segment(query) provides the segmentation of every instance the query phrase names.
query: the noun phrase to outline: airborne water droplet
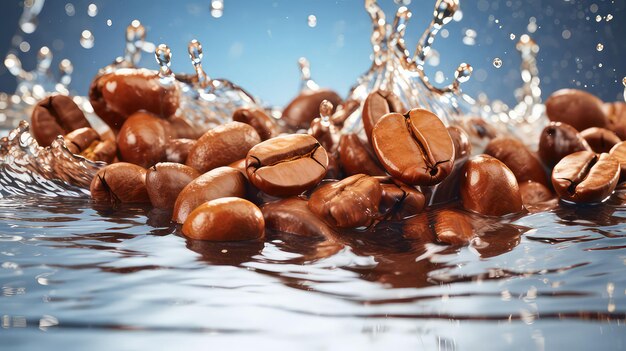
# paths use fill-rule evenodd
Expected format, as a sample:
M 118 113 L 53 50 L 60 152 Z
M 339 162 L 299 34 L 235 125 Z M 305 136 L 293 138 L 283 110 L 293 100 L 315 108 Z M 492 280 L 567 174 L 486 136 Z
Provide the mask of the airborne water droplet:
M 516 36 L 515 34 L 511 33 L 510 35 L 510 39 L 513 40 L 515 40 Z
M 92 3 L 88 5 L 88 10 L 87 12 L 89 17 L 94 17 L 96 16 L 98 12 L 98 8 L 96 4 Z
M 86 49 L 91 49 L 94 45 L 95 38 L 94 37 L 92 33 L 88 30 L 83 30 L 81 34 L 80 41 L 81 46 Z
M 312 28 L 316 27 L 317 23 L 317 19 L 315 15 L 309 15 L 307 19 L 308 21 L 308 26 Z
M 110 26 L 108 27 L 112 26 L 112 20 L 110 19 L 109 18 L 106 22 L 107 26 Z
M 598 22 L 601 22 L 602 18 L 602 17 L 601 15 L 597 15 L 595 19 L 597 23 Z
M 210 12 L 212 17 L 217 18 L 218 18 L 222 17 L 223 13 L 224 5 L 223 0 L 211 0 L 211 8 Z
M 611 14 L 607 14 L 606 17 L 606 21 L 608 22 L 612 20 L 613 19 L 613 15 Z
M 67 16 L 71 16 L 70 17 L 75 15 L 75 8 L 73 4 L 71 3 L 67 3 L 64 8 Z
M 501 67 L 503 63 L 501 59 L 498 57 L 497 57 L 493 59 L 493 65 L 495 68 L 499 68 Z
M 598 43 L 596 47 L 596 50 L 599 52 L 603 51 L 604 47 L 602 43 Z

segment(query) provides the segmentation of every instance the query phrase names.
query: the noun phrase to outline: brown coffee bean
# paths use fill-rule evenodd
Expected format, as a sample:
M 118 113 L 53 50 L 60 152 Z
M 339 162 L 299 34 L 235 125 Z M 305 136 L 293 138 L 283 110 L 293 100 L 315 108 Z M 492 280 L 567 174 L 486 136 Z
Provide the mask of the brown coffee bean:
M 552 183 L 555 190 L 561 199 L 577 203 L 593 203 L 602 202 L 610 196 L 616 187 L 619 178 L 620 170 L 620 164 L 618 160 L 612 156 L 606 153 L 596 154 L 590 151 L 581 151 L 569 155 L 563 158 L 554 168 L 552 175 Z
M 299 95 L 287 105 L 283 111 L 282 118 L 289 127 L 293 129 L 305 129 L 309 127 L 313 119 L 319 116 L 319 108 L 320 104 L 323 100 L 327 100 L 333 104 L 333 106 L 337 106 L 341 103 L 342 99 L 336 92 L 325 89 L 314 91 L 308 91 L 304 92 Z
M 115 159 L 117 148 L 115 142 L 110 140 L 106 140 L 102 141 L 100 137 L 96 131 L 88 127 L 84 127 L 73 131 L 64 136 L 65 144 L 68 149 L 74 154 L 82 156 L 90 160 L 110 163 Z
M 165 151 L 165 161 L 170 162 L 185 164 L 189 153 L 191 149 L 197 140 L 180 138 L 178 139 L 172 139 L 166 142 Z
M 619 102 L 607 103 L 604 104 L 604 108 L 606 112 L 608 120 L 608 128 L 612 131 L 622 140 L 626 140 L 626 103 L 617 101 Z
M 517 139 L 509 137 L 500 137 L 492 139 L 485 149 L 484 153 L 496 158 L 505 164 L 513 173 L 519 183 L 530 181 L 538 182 L 544 185 L 548 185 L 547 176 L 541 163 L 526 147 L 522 142 Z
M 238 122 L 229 122 L 208 131 L 199 139 L 191 149 L 187 158 L 186 164 L 203 173 L 215 168 L 227 165 L 244 157 L 253 146 L 261 142 L 260 137 L 253 127 L 247 124 Z
M 184 139 L 191 139 L 195 140 L 201 137 L 207 130 L 193 125 L 191 121 L 184 117 L 175 115 L 168 118 L 167 121 L 170 123 L 172 131 L 175 136 L 172 136 L 173 139 L 179 138 Z
M 384 176 L 386 173 L 379 165 L 375 157 L 369 149 L 359 138 L 356 134 L 352 133 L 342 134 L 339 143 L 339 153 L 341 166 L 348 176 L 361 173 L 376 176 Z
M 137 111 L 144 110 L 160 117 L 166 118 L 173 115 L 179 106 L 180 94 L 178 85 L 174 84 L 167 86 L 161 84 L 158 73 L 147 69 L 123 68 L 97 76 L 91 84 L 89 92 L 89 98 L 94 110 L 112 129 L 117 130 L 121 128 L 126 118 Z
M 254 204 L 246 200 L 234 197 L 227 197 L 209 201 L 204 203 L 191 212 L 183 224 L 182 231 L 185 236 L 196 240 L 219 241 L 238 241 L 259 239 L 264 237 L 265 229 L 265 222 L 261 210 Z
M 430 190 L 429 203 L 430 205 L 435 204 L 447 203 L 456 199 L 460 196 L 460 176 L 465 164 L 471 155 L 472 145 L 467 134 L 461 129 L 455 126 L 448 126 L 447 128 L 454 145 L 455 154 L 455 158 L 451 173 L 438 185 L 429 189 L 424 189 L 425 193 Z
M 584 91 L 573 89 L 563 89 L 555 92 L 545 101 L 546 113 L 551 121 L 565 123 L 570 125 L 578 131 L 593 127 L 607 128 L 608 120 L 603 109 L 603 103 L 600 99 L 593 95 Z
M 562 158 L 572 153 L 585 150 L 591 151 L 591 148 L 581 135 L 573 127 L 563 123 L 557 122 L 551 122 L 541 133 L 538 153 L 544 165 L 550 168 L 554 167 Z
M 87 127 L 91 127 L 80 108 L 74 102 L 70 97 L 62 95 L 52 95 L 38 102 L 34 108 L 31 118 L 31 125 L 30 132 L 41 147 L 46 147 L 51 145 L 58 135 L 64 135 L 77 129 Z
M 98 171 L 96 175 L 93 179 L 90 188 L 91 196 L 96 202 L 117 203 L 149 203 L 150 201 L 145 185 L 146 169 L 133 164 L 122 162 L 108 165 Z
M 587 142 L 591 148 L 595 153 L 608 153 L 614 145 L 618 144 L 621 140 L 616 134 L 611 131 L 607 129 L 601 128 L 594 127 L 583 130 L 580 134 Z
M 376 177 L 379 181 L 382 189 L 381 200 L 379 206 L 379 212 L 389 219 L 396 220 L 400 220 L 414 216 L 420 213 L 424 209 L 425 203 L 425 197 L 421 192 L 414 188 L 396 180 L 390 177 Z
M 294 134 L 274 138 L 263 142 L 251 148 L 246 158 L 246 169 L 249 179 L 256 187 L 270 195 L 282 197 L 299 194 L 311 188 L 324 178 L 328 164 L 328 156 L 324 148 L 319 144 L 315 138 L 305 134 Z
M 120 160 L 132 163 L 145 167 L 151 166 L 165 159 L 166 153 L 166 144 L 168 140 L 166 136 L 166 130 L 162 124 L 161 119 L 152 114 L 140 111 L 128 117 L 121 128 L 117 137 Z
M 173 212 L 172 220 L 178 223 L 183 223 L 191 212 L 200 205 L 205 202 L 216 199 L 226 197 L 244 197 L 246 190 L 246 179 L 241 172 L 230 167 L 219 167 L 201 175 L 185 186 L 176 199 Z
M 492 125 L 488 123 L 483 119 L 479 117 L 472 117 L 465 119 L 461 122 L 465 131 L 473 138 L 490 140 L 498 137 L 498 132 L 496 128 Z
M 452 168 L 454 160 L 454 146 L 446 127 L 436 115 L 429 111 L 421 109 L 414 109 L 405 115 L 394 113 L 383 116 L 377 123 L 372 132 L 373 147 L 382 165 L 392 176 L 410 185 L 433 185 L 439 183 L 448 176 Z
M 484 215 L 493 216 L 503 216 L 509 214 L 518 213 L 523 210 L 522 201 L 517 181 L 513 172 L 500 161 L 488 155 L 482 154 L 471 159 L 466 163 L 461 180 L 461 197 L 464 209 Z
M 622 180 L 626 179 L 626 141 L 622 141 L 614 146 L 610 151 L 610 155 L 617 159 L 620 164 L 620 168 L 621 170 L 620 175 L 620 179 Z
M 421 214 L 415 217 L 408 219 L 404 224 L 402 230 L 405 237 L 426 241 L 430 241 L 434 238 L 439 242 L 454 245 L 467 245 L 474 236 L 474 231 L 472 225 L 471 218 L 466 213 L 451 209 L 443 209 L 434 212 Z
M 255 129 L 262 141 L 275 137 L 279 134 L 279 129 L 274 119 L 267 115 L 263 110 L 256 108 L 239 108 L 233 114 L 233 121 L 239 122 L 251 125 Z
M 531 181 L 525 181 L 519 183 L 520 194 L 525 208 L 532 212 L 538 208 L 544 209 L 548 209 L 552 207 L 552 204 L 546 204 L 555 198 L 552 193 L 545 185 L 540 183 Z M 541 206 L 546 205 L 548 206 Z
M 362 117 L 362 121 L 365 132 L 369 142 L 372 143 L 371 133 L 378 120 L 383 116 L 389 113 L 405 113 L 407 110 L 399 97 L 392 92 L 385 90 L 375 90 L 368 95 L 363 104 Z
M 365 227 L 371 225 L 378 214 L 378 210 L 382 192 L 382 189 L 377 179 L 364 174 L 358 174 L 336 182 L 329 183 L 321 186 L 312 193 L 308 203 L 309 209 L 315 214 L 331 225 L 342 228 L 348 228 Z
M 195 169 L 178 163 L 162 162 L 151 167 L 147 170 L 146 179 L 146 186 L 152 205 L 157 208 L 170 209 L 174 207 L 174 204 L 178 196 L 184 187 L 200 175 Z
M 342 127 L 346 119 L 360 107 L 360 101 L 350 99 L 345 101 L 337 107 L 335 113 L 331 117 L 331 123 L 340 128 Z
M 307 205 L 307 201 L 296 197 L 292 197 L 265 204 L 261 207 L 264 217 L 267 229 L 287 233 L 310 237 L 318 237 L 329 239 L 336 237 L 336 233 L 331 227 L 310 211 Z

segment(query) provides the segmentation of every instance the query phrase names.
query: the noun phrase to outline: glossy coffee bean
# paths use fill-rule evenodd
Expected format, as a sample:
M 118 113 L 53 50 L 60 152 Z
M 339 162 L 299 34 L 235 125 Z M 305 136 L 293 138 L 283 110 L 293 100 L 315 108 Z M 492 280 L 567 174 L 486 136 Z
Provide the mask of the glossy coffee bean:
M 421 192 L 414 188 L 389 177 L 375 177 L 379 180 L 382 189 L 381 200 L 379 206 L 379 211 L 386 219 L 399 220 L 405 219 L 416 215 L 423 211 L 425 204 L 425 197 Z
M 498 137 L 498 132 L 496 128 L 492 125 L 487 122 L 482 118 L 478 117 L 470 117 L 462 121 L 462 125 L 472 139 L 480 139 L 489 140 Z
M 610 155 L 614 157 L 620 164 L 620 179 L 622 180 L 626 179 L 626 141 L 622 141 L 614 146 L 610 151 Z
M 372 132 L 373 147 L 382 165 L 394 178 L 411 185 L 433 185 L 439 183 L 448 176 L 451 171 L 454 160 L 454 146 L 446 127 L 436 115 L 429 111 L 421 109 L 414 109 L 405 115 L 394 113 L 388 114 L 379 119 Z
M 319 144 L 315 138 L 305 134 L 294 134 L 274 138 L 263 142 L 251 148 L 246 158 L 246 169 L 249 180 L 259 189 L 273 196 L 285 196 L 296 195 L 311 188 L 324 178 L 328 164 L 328 156 L 324 148 Z
M 365 227 L 371 225 L 378 214 L 378 210 L 382 192 L 382 189 L 377 179 L 364 174 L 358 174 L 336 182 L 329 183 L 321 186 L 312 193 L 308 203 L 309 209 L 315 214 L 331 225 L 342 228 L 348 228 Z
M 82 156 L 90 160 L 110 163 L 115 159 L 117 148 L 115 142 L 108 140 L 102 141 L 100 137 L 96 131 L 88 127 L 84 127 L 73 131 L 64 136 L 65 144 L 68 149 L 74 154 Z
M 283 109 L 282 119 L 291 129 L 305 129 L 309 127 L 313 119 L 319 116 L 319 109 L 320 103 L 324 100 L 328 100 L 335 107 L 341 103 L 341 98 L 335 91 L 324 89 L 314 91 L 307 91 L 300 94 Z
M 146 186 L 152 205 L 157 208 L 170 209 L 174 207 L 174 204 L 178 196 L 184 187 L 200 175 L 195 169 L 178 163 L 162 162 L 151 167 L 147 170 L 146 179 Z
M 504 164 L 497 159 L 488 155 L 478 155 L 467 162 L 465 166 L 461 180 L 461 198 L 464 208 L 470 211 L 489 216 L 503 216 L 509 214 L 518 213 L 523 210 L 521 195 L 520 195 L 518 183 L 512 171 Z
M 608 128 L 612 131 L 622 140 L 626 140 L 626 102 L 619 102 L 607 103 L 604 104 L 604 108 L 606 112 L 608 120 Z
M 141 111 L 129 116 L 122 126 L 117 137 L 120 160 L 132 163 L 145 167 L 151 166 L 165 159 L 166 153 L 166 144 L 168 140 L 166 136 L 166 130 L 161 119 L 152 114 Z
M 535 206 L 539 204 L 544 203 L 553 199 L 553 195 L 551 191 L 544 185 L 540 183 L 532 181 L 524 181 L 519 183 L 520 194 L 525 207 Z
M 455 155 L 454 164 L 450 175 L 443 180 L 440 184 L 430 189 L 431 192 L 429 196 L 429 205 L 447 203 L 459 198 L 460 194 L 460 177 L 465 164 L 471 155 L 472 147 L 467 134 L 461 129 L 455 126 L 448 126 L 447 128 L 454 145 Z
M 467 245 L 474 236 L 474 231 L 472 225 L 471 218 L 463 212 L 451 209 L 443 209 L 427 214 L 425 213 L 409 219 L 404 224 L 402 230 L 404 236 L 408 238 L 419 239 L 426 242 L 435 240 L 439 242 L 454 245 Z
M 180 138 L 178 139 L 172 139 L 166 142 L 165 151 L 165 161 L 170 162 L 185 164 L 189 153 L 191 149 L 197 140 Z
M 607 129 L 601 128 L 594 127 L 583 130 L 580 134 L 587 142 L 591 148 L 595 153 L 608 153 L 614 145 L 618 144 L 621 140 L 616 134 L 611 131 Z
M 591 148 L 581 135 L 572 126 L 558 122 L 551 122 L 541 133 L 538 153 L 544 165 L 550 168 L 554 167 L 562 158 L 572 153 L 585 150 L 591 151 Z
M 194 168 L 202 173 L 218 167 L 225 166 L 233 162 L 245 157 L 249 150 L 261 141 L 259 135 L 253 127 L 247 124 L 238 122 L 229 122 L 208 131 L 196 142 L 189 152 L 186 162 L 187 165 Z
M 297 197 L 292 197 L 265 204 L 261 207 L 264 217 L 267 229 L 281 232 L 310 237 L 316 237 L 328 239 L 336 237 L 336 233 L 331 227 L 310 211 L 307 205 L 307 201 Z
M 254 240 L 264 237 L 265 229 L 265 223 L 262 212 L 256 205 L 244 199 L 233 197 L 227 197 L 209 201 L 204 203 L 192 211 L 184 223 L 182 229 L 183 234 L 188 237 L 196 240 L 219 241 L 233 241 Z
M 385 90 L 375 90 L 368 95 L 363 104 L 362 117 L 362 121 L 365 133 L 371 145 L 372 142 L 371 134 L 374 127 L 381 117 L 389 113 L 405 113 L 407 110 L 399 97 L 392 92 Z
M 620 164 L 618 160 L 612 156 L 606 153 L 596 154 L 590 151 L 581 151 L 569 155 L 563 158 L 554 168 L 552 175 L 552 183 L 556 192 L 562 200 L 578 203 L 594 203 L 601 202 L 610 196 L 616 187 L 620 173 Z
M 530 181 L 538 182 L 544 185 L 548 185 L 547 176 L 541 163 L 526 147 L 522 142 L 517 139 L 509 137 L 500 137 L 491 140 L 484 151 L 485 154 L 492 156 L 504 163 L 513 173 L 519 183 Z
M 275 137 L 279 134 L 279 130 L 275 120 L 266 114 L 263 110 L 256 108 L 239 108 L 233 114 L 233 121 L 244 123 L 250 125 L 255 129 L 262 141 Z
M 551 121 L 565 123 L 570 125 L 578 131 L 593 127 L 600 127 L 605 128 L 608 124 L 608 120 L 603 108 L 603 102 L 598 98 L 591 94 L 584 91 L 573 89 L 563 89 L 555 92 L 545 101 L 546 113 Z
M 91 183 L 90 190 L 92 199 L 98 202 L 111 203 L 148 203 L 150 202 L 145 183 L 146 173 L 146 169 L 133 164 L 123 162 L 119 162 L 106 166 L 97 172 Z
M 49 145 L 55 140 L 58 135 L 64 135 L 77 129 L 91 126 L 82 111 L 74 102 L 70 97 L 62 95 L 52 95 L 38 102 L 33 111 L 31 118 L 31 125 L 30 132 L 41 147 L 51 146 Z
M 146 69 L 124 68 L 97 76 L 91 84 L 89 92 L 89 98 L 96 114 L 100 117 L 114 130 L 120 129 L 127 117 L 138 111 L 143 110 L 164 118 L 171 116 L 175 113 L 179 105 L 180 95 L 178 85 L 163 86 L 160 82 L 158 72 Z
M 168 118 L 167 120 L 171 126 L 172 132 L 176 135 L 171 137 L 174 139 L 178 138 L 185 139 L 191 139 L 195 140 L 201 137 L 207 130 L 205 129 L 194 126 L 191 121 L 181 116 L 174 115 Z
M 205 202 L 224 197 L 245 197 L 247 179 L 237 170 L 230 167 L 218 167 L 196 178 L 184 187 L 175 201 L 172 220 L 178 223 L 184 223 L 190 213 L 196 208 Z
M 376 176 L 384 176 L 386 173 L 379 165 L 375 157 L 369 149 L 359 138 L 356 134 L 352 133 L 342 134 L 339 143 L 339 153 L 341 166 L 347 175 L 352 175 L 361 173 Z

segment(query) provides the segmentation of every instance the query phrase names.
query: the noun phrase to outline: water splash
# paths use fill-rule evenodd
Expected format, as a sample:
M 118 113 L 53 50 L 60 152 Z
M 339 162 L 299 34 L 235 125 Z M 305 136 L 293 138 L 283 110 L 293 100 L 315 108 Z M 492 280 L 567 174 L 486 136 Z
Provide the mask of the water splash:
M 311 78 L 310 62 L 304 57 L 300 57 L 298 61 L 298 65 L 301 75 L 301 79 L 300 92 L 312 91 L 316 91 L 320 89 L 319 85 Z

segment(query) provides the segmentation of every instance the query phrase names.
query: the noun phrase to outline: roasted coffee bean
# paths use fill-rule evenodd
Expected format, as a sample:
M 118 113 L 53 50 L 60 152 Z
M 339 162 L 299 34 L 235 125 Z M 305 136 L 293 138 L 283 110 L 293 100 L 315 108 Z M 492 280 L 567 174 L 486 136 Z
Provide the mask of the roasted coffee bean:
M 274 138 L 263 142 L 251 148 L 246 158 L 246 169 L 248 178 L 256 187 L 270 195 L 282 197 L 299 194 L 317 184 L 324 178 L 328 164 L 328 156 L 324 148 L 319 144 L 315 138 L 305 134 L 294 134 Z
M 91 84 L 89 92 L 89 98 L 96 114 L 100 117 L 114 130 L 119 130 L 127 117 L 138 111 L 143 110 L 164 118 L 171 116 L 175 113 L 179 105 L 180 93 L 178 85 L 174 84 L 166 86 L 160 83 L 158 72 L 145 69 L 123 68 L 97 76 Z
M 316 117 L 311 123 L 308 134 L 314 137 L 325 149 L 330 154 L 334 153 L 338 150 L 339 139 L 341 135 L 341 130 L 329 121 L 325 121 L 322 117 Z M 325 100 L 320 105 L 320 115 L 325 116 L 330 116 L 333 107 L 331 103 Z
M 115 142 L 108 140 L 102 141 L 100 137 L 96 131 L 88 127 L 84 127 L 73 131 L 64 136 L 65 144 L 68 149 L 74 154 L 82 156 L 90 160 L 110 163 L 115 159 L 117 148 Z
M 360 101 L 350 99 L 345 101 L 337 107 L 335 113 L 331 117 L 331 122 L 338 127 L 342 127 L 346 119 L 360 107 Z
M 618 160 L 612 156 L 606 153 L 596 154 L 590 151 L 581 151 L 569 155 L 563 158 L 554 168 L 552 175 L 552 183 L 556 192 L 562 200 L 578 203 L 593 203 L 602 202 L 610 196 L 616 187 L 620 173 L 620 164 Z
M 166 144 L 168 140 L 166 136 L 166 129 L 162 123 L 161 119 L 152 114 L 141 111 L 135 113 L 129 117 L 124 123 L 118 134 L 117 138 L 120 160 L 132 163 L 145 167 L 151 166 L 165 159 L 166 153 Z
M 626 140 L 615 145 L 610 151 L 610 155 L 617 159 L 620 164 L 620 168 L 621 170 L 620 175 L 620 179 L 625 181 L 626 177 Z
M 595 153 L 608 153 L 614 145 L 618 144 L 621 140 L 616 134 L 609 130 L 603 128 L 594 127 L 583 130 L 580 134 L 587 142 L 591 148 Z
M 203 173 L 215 168 L 227 165 L 242 158 L 244 158 L 250 149 L 261 141 L 259 136 L 253 127 L 247 124 L 238 122 L 229 122 L 208 131 L 196 142 L 189 152 L 186 162 L 186 164 Z
M 527 208 L 548 202 L 554 198 L 552 192 L 544 185 L 540 183 L 532 181 L 525 181 L 519 183 L 520 194 L 524 205 Z
M 275 121 L 262 110 L 257 108 L 239 108 L 233 114 L 233 121 L 239 122 L 251 125 L 256 131 L 262 141 L 273 138 L 279 134 L 278 126 Z
M 608 120 L 603 108 L 603 103 L 600 99 L 593 95 L 584 91 L 573 89 L 563 89 L 555 92 L 545 101 L 546 113 L 551 121 L 565 123 L 570 125 L 578 131 L 593 127 L 607 128 Z
M 541 133 L 538 153 L 544 165 L 550 168 L 554 167 L 562 158 L 572 153 L 585 150 L 591 151 L 591 148 L 581 135 L 572 127 L 564 123 L 556 122 L 551 122 Z
M 162 162 L 155 165 L 147 170 L 146 179 L 146 186 L 152 205 L 157 208 L 170 209 L 174 207 L 174 204 L 178 196 L 184 187 L 200 175 L 195 169 L 178 163 Z
M 607 115 L 608 121 L 608 128 L 612 131 L 622 140 L 626 140 L 626 103 L 622 102 L 614 102 L 612 103 L 605 103 L 604 106 Z
M 484 152 L 486 154 L 496 158 L 505 164 L 513 173 L 519 183 L 530 181 L 538 182 L 544 185 L 548 185 L 547 176 L 541 163 L 526 147 L 522 142 L 517 139 L 509 137 L 500 137 L 491 140 Z
M 503 216 L 509 214 L 517 213 L 523 210 L 522 201 L 517 180 L 511 170 L 499 160 L 488 155 L 482 154 L 471 159 L 466 163 L 461 180 L 461 197 L 464 209 L 484 215 L 495 216 Z
M 434 212 L 421 214 L 415 217 L 408 219 L 404 224 L 402 230 L 404 236 L 408 238 L 419 239 L 423 241 L 433 241 L 434 238 L 439 242 L 454 245 L 467 245 L 474 236 L 474 231 L 472 226 L 471 217 L 463 212 L 451 209 L 443 209 Z
M 31 127 L 30 131 L 37 142 L 39 146 L 46 147 L 51 145 L 58 135 L 64 135 L 77 129 L 91 126 L 82 111 L 74 102 L 70 97 L 62 95 L 52 95 L 38 102 L 33 111 L 31 118 Z
M 91 183 L 90 190 L 92 199 L 98 202 L 115 203 L 148 203 L 150 202 L 145 183 L 146 173 L 146 169 L 133 164 L 122 162 L 108 165 L 98 171 Z
M 371 225 L 378 214 L 378 210 L 382 192 L 382 189 L 377 179 L 364 174 L 358 174 L 336 182 L 329 183 L 321 186 L 312 193 L 308 203 L 309 209 L 315 214 L 331 225 L 342 228 L 348 228 L 365 227 Z
M 203 203 L 212 200 L 225 197 L 244 197 L 246 190 L 246 179 L 241 172 L 230 167 L 219 167 L 201 175 L 185 186 L 178 196 L 174 205 L 172 220 L 178 223 L 183 223 L 191 212 L 197 207 Z
M 191 149 L 197 140 L 180 138 L 178 139 L 172 139 L 167 142 L 165 148 L 165 161 L 170 162 L 185 164 L 189 153 Z
M 191 139 L 195 140 L 201 137 L 207 130 L 193 125 L 188 119 L 180 116 L 175 115 L 167 119 L 175 136 L 172 136 L 173 140 L 178 138 L 183 139 Z
M 365 133 L 371 145 L 372 142 L 371 134 L 374 127 L 380 118 L 389 113 L 405 113 L 407 110 L 399 97 L 392 92 L 385 90 L 375 90 L 368 95 L 363 104 L 362 117 L 362 121 Z
M 184 235 L 190 238 L 198 240 L 217 241 L 238 241 L 259 239 L 264 237 L 265 229 L 265 222 L 261 210 L 254 204 L 244 199 L 233 197 L 226 197 L 206 202 L 193 210 L 183 224 L 182 231 Z
M 415 185 L 433 185 L 439 183 L 448 176 L 453 166 L 454 158 L 454 146 L 446 127 L 436 115 L 429 111 L 421 109 L 413 109 L 405 115 L 394 113 L 388 114 L 379 119 L 372 132 L 373 147 L 383 167 L 394 177 L 408 184 Z
M 247 178 L 246 165 L 246 159 L 244 158 L 241 159 L 236 161 L 227 166 L 238 170 L 239 171 Z
M 292 197 L 265 204 L 261 208 L 265 220 L 266 228 L 276 231 L 310 237 L 319 237 L 327 239 L 331 239 L 335 237 L 336 233 L 331 227 L 310 211 L 307 205 L 307 201 L 296 197 Z
M 481 139 L 485 139 L 489 140 L 498 137 L 498 132 L 496 128 L 491 124 L 490 124 L 483 119 L 479 117 L 470 117 L 472 118 L 463 119 L 462 123 L 464 127 L 468 134 L 475 138 Z
M 347 175 L 352 175 L 361 173 L 376 176 L 381 176 L 386 174 L 384 170 L 379 166 L 375 156 L 367 149 L 369 149 L 359 138 L 356 134 L 352 133 L 342 134 L 339 143 L 339 153 L 341 166 Z
M 449 176 L 445 178 L 442 182 L 435 187 L 428 189 L 424 189 L 427 193 L 430 189 L 429 205 L 445 203 L 458 199 L 460 195 L 460 176 L 465 164 L 471 155 L 472 145 L 467 134 L 461 129 L 455 126 L 449 126 L 447 128 L 454 145 L 455 157 L 453 168 Z
M 379 181 L 382 189 L 381 200 L 379 206 L 379 211 L 385 218 L 395 220 L 400 220 L 414 216 L 420 213 L 424 209 L 425 203 L 425 197 L 421 192 L 414 188 L 387 176 L 388 177 L 376 177 Z
M 305 129 L 309 127 L 313 119 L 319 116 L 319 108 L 320 104 L 323 100 L 327 100 L 333 104 L 333 106 L 338 106 L 341 102 L 341 98 L 336 92 L 325 89 L 314 91 L 308 91 L 304 92 L 299 95 L 287 105 L 283 111 L 282 118 L 289 127 L 293 129 Z

